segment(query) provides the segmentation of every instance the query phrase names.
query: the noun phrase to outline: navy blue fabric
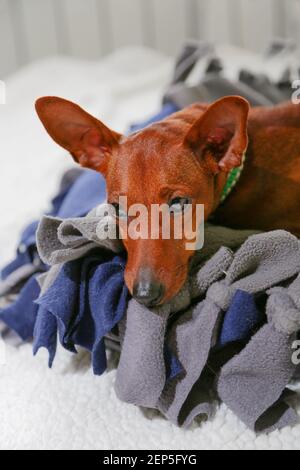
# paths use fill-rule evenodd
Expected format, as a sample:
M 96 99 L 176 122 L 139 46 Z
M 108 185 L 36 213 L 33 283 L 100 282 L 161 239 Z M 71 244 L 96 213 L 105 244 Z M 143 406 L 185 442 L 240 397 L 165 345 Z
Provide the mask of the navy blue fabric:
M 17 251 L 16 258 L 3 269 L 0 273 L 0 278 L 5 279 L 18 268 L 26 264 L 30 264 L 34 261 L 36 254 L 36 247 L 35 236 L 39 221 L 35 221 L 28 225 L 22 233 Z
M 168 343 L 165 343 L 164 352 L 164 356 L 166 368 L 166 382 L 170 381 L 176 377 L 182 372 L 184 371 L 184 369 L 181 364 L 177 357 L 172 353 L 167 344 Z
M 55 215 L 60 218 L 64 218 L 83 217 L 95 207 L 105 201 L 106 197 L 106 182 L 101 174 L 91 170 L 85 170 L 82 174 L 70 188 L 59 209 Z
M 18 334 L 24 342 L 34 337 L 33 336 L 34 327 L 37 315 L 38 307 L 34 302 L 40 294 L 40 289 L 37 281 L 36 276 L 32 276 L 22 289 L 16 301 L 6 308 L 0 311 L 0 320 L 4 322 L 7 326 Z
M 237 290 L 233 298 L 230 306 L 225 316 L 220 335 L 219 343 L 218 346 L 223 347 L 232 342 L 248 340 L 255 327 L 262 321 L 262 314 L 256 304 L 254 295 L 241 290 Z
M 62 346 L 71 352 L 76 352 L 75 345 L 81 346 L 92 353 L 92 360 L 93 370 L 96 375 L 102 374 L 106 368 L 106 359 L 104 338 L 117 324 L 121 319 L 126 311 L 129 293 L 124 281 L 125 257 L 116 256 L 108 252 L 98 251 L 88 255 L 84 258 L 67 263 L 62 268 L 58 276 L 51 287 L 36 302 L 39 306 L 34 334 L 34 352 L 36 353 L 41 346 L 47 348 L 49 353 L 49 365 L 52 365 L 56 351 L 57 332 Z

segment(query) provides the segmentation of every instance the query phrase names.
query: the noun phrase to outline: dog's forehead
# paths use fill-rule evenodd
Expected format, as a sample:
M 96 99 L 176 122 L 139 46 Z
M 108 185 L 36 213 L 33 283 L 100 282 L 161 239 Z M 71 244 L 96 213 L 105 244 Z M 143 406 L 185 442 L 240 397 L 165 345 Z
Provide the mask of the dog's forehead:
M 156 196 L 162 187 L 179 185 L 184 182 L 187 185 L 194 186 L 197 173 L 195 161 L 191 158 L 190 151 L 186 149 L 183 143 L 184 134 L 181 130 L 177 131 L 175 127 L 156 125 L 158 126 L 151 126 L 124 139 L 119 146 L 117 150 L 113 155 L 110 162 L 107 178 L 107 185 L 109 193 L 127 194 L 139 199 L 149 197 L 152 201 Z M 194 171 L 190 171 L 192 166 Z
M 172 125 L 171 122 L 166 121 L 162 121 L 132 134 L 125 138 L 123 143 L 121 146 L 121 152 L 126 154 L 137 153 L 142 153 L 146 156 L 151 155 L 155 155 L 158 157 L 167 152 L 169 148 L 175 147 L 183 141 L 185 135 L 181 127 Z
M 141 131 L 135 133 L 127 137 L 124 137 L 119 146 L 113 154 L 110 165 L 113 170 L 113 174 L 117 177 L 124 177 L 128 178 L 132 175 L 139 173 L 143 174 L 146 170 L 148 174 L 154 170 L 158 171 L 162 163 L 167 164 L 167 160 L 172 157 L 173 161 L 178 156 L 180 139 L 172 133 L 166 132 L 165 126 L 152 126 Z

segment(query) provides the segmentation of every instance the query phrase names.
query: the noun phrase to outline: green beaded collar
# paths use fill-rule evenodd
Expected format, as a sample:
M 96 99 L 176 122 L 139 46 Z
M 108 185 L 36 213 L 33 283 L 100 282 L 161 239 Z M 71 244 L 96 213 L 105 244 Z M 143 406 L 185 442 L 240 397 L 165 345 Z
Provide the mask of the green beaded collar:
M 222 192 L 221 201 L 222 204 L 232 191 L 238 182 L 240 178 L 242 171 L 243 170 L 246 158 L 246 152 L 243 156 L 242 160 L 242 164 L 238 167 L 237 167 L 232 170 L 231 171 L 228 176 L 227 181 Z

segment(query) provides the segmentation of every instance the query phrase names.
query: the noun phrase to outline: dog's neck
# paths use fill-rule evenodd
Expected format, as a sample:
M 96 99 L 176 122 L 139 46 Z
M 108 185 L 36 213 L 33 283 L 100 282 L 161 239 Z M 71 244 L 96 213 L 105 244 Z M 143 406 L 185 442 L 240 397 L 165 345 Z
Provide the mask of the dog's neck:
M 222 190 L 221 196 L 220 199 L 220 203 L 223 203 L 230 194 L 238 182 L 242 173 L 244 166 L 246 158 L 246 153 L 245 153 L 242 160 L 242 164 L 239 167 L 233 168 L 227 177 L 227 180 Z

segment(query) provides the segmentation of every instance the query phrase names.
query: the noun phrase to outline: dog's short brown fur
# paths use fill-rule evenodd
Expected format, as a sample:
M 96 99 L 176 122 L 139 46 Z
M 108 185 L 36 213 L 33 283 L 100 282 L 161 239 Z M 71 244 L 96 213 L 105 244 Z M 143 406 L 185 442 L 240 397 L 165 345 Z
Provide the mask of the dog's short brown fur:
M 108 201 L 112 203 L 117 202 L 120 195 L 128 196 L 128 205 L 138 203 L 146 205 L 167 203 L 176 197 L 190 197 L 194 208 L 197 203 L 205 204 L 205 218 L 212 216 L 216 223 L 236 228 L 249 228 L 267 230 L 282 228 L 300 236 L 300 108 L 290 103 L 271 108 L 254 108 L 249 111 L 249 104 L 241 97 L 225 97 L 211 105 L 195 104 L 128 137 L 121 136 L 71 102 L 56 97 L 46 97 L 38 100 L 35 107 L 46 129 L 56 142 L 69 151 L 78 163 L 102 173 L 106 177 Z M 185 240 L 142 240 L 123 240 L 128 256 L 125 277 L 128 288 L 145 304 L 152 305 L 170 300 L 180 289 L 186 280 L 190 258 L 194 253 L 185 249 Z M 247 148 L 247 156 L 243 172 L 237 186 L 221 206 L 220 198 L 230 170 L 240 165 Z M 124 223 L 120 220 L 120 232 Z

